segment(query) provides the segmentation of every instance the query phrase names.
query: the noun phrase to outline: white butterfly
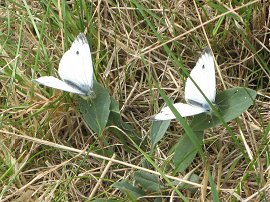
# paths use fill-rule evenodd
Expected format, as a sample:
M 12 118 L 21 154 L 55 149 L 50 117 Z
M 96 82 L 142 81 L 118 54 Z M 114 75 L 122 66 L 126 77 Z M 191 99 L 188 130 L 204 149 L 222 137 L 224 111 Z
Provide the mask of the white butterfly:
M 190 76 L 208 99 L 211 103 L 215 103 L 216 91 L 216 86 L 214 60 L 210 49 L 206 48 L 203 52 L 201 56 L 198 60 L 193 70 L 191 71 Z M 211 111 L 211 107 L 207 101 L 198 89 L 191 80 L 189 77 L 186 82 L 185 89 L 185 99 L 188 104 L 181 103 L 177 103 L 173 105 L 182 117 L 191 116 L 205 112 Z M 174 119 L 175 116 L 169 107 L 164 107 L 159 114 L 154 115 L 154 120 L 167 120 Z
M 93 68 L 91 55 L 90 50 L 87 39 L 83 33 L 80 33 L 72 44 L 70 49 L 66 52 L 64 54 L 60 61 L 59 65 L 58 74 L 62 80 L 59 79 L 52 76 L 46 76 L 33 80 L 40 84 L 50 87 L 73 93 L 79 94 L 84 96 L 88 96 L 92 94 L 93 82 Z

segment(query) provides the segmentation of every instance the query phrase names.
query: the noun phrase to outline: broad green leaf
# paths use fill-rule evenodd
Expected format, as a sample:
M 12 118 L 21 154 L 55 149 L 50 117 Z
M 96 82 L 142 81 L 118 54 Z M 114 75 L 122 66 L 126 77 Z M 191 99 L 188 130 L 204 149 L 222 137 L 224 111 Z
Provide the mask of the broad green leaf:
M 122 182 L 117 182 L 112 185 L 113 187 L 117 188 L 127 195 L 127 197 L 133 200 L 138 199 L 136 198 L 141 197 L 145 195 L 145 192 L 142 190 L 134 186 L 130 183 L 124 180 L 120 181 Z
M 174 160 L 175 167 L 174 173 L 179 172 L 183 172 L 193 161 L 198 151 L 191 141 L 189 137 L 185 134 L 185 135 L 181 137 L 175 149 Z M 203 132 L 201 131 L 196 131 L 195 133 L 197 137 L 201 144 L 201 145 L 199 145 L 201 148 L 203 137 Z
M 120 113 L 119 106 L 119 102 L 118 101 L 113 98 L 115 97 L 110 96 L 111 101 L 110 106 L 110 111 L 117 112 L 115 113 Z
M 181 183 L 179 184 L 179 182 L 175 181 L 174 182 L 175 186 L 176 185 L 180 184 L 179 185 L 178 187 L 181 189 L 186 189 L 192 192 L 193 193 L 197 191 L 198 189 L 198 187 L 195 187 L 189 184 L 185 183 Z M 187 178 L 188 181 L 196 183 L 201 183 L 199 182 L 200 178 L 199 176 L 193 173 Z M 185 177 L 184 179 L 186 179 Z
M 235 87 L 237 88 L 232 88 L 224 91 L 218 94 L 216 98 L 216 106 L 224 120 L 226 122 L 230 121 L 238 117 L 250 107 L 253 103 L 256 96 L 256 91 L 255 91 L 251 89 L 240 87 Z M 195 131 L 202 131 L 208 128 L 221 124 L 221 122 L 219 118 L 213 115 L 209 115 L 204 113 L 205 114 L 201 114 L 194 117 L 191 124 L 191 128 Z
M 117 136 L 122 144 L 126 147 L 125 148 L 129 150 L 128 143 L 129 142 L 130 142 L 127 137 L 131 138 L 136 144 L 140 144 L 141 140 L 137 134 L 136 134 L 135 130 L 130 124 L 123 122 L 121 116 L 119 108 L 119 104 L 112 96 L 111 99 L 110 114 L 109 116 L 107 126 L 114 126 L 109 128 L 109 130 Z M 126 132 L 125 133 L 124 135 L 122 131 Z
M 154 148 L 154 147 L 159 140 L 162 139 L 165 134 L 166 131 L 170 124 L 170 120 L 166 120 L 168 121 L 153 121 L 150 132 L 151 145 L 152 143 L 151 147 Z
M 96 97 L 92 99 L 86 100 L 81 98 L 80 101 L 80 110 L 87 125 L 95 132 L 99 134 L 102 133 L 107 123 L 110 111 L 110 107 L 111 101 L 110 96 L 106 89 L 96 82 L 94 82 L 93 89 L 95 93 Z
M 144 190 L 152 192 L 158 192 L 162 191 L 159 189 L 162 188 L 162 187 L 159 182 L 158 176 L 145 172 L 141 171 L 138 171 L 134 173 L 134 178 L 135 182 L 139 184 Z

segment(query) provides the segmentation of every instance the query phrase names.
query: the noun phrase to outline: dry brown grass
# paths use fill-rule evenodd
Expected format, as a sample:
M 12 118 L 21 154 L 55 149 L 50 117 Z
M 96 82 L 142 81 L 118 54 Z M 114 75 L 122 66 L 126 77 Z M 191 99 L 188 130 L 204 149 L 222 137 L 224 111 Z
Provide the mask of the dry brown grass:
M 40 75 L 56 75 L 59 59 L 63 53 L 62 47 L 68 48 L 71 42 L 63 39 L 73 39 L 84 27 L 91 46 L 92 56 L 94 60 L 96 80 L 103 84 L 120 104 L 123 119 L 134 127 L 142 139 L 143 152 L 150 153 L 150 144 L 148 139 L 152 116 L 159 111 L 164 102 L 156 89 L 155 80 L 159 83 L 173 101 L 183 98 L 184 74 L 173 58 L 182 59 L 184 67 L 190 70 L 194 65 L 202 48 L 210 44 L 217 63 L 217 87 L 218 91 L 235 86 L 245 86 L 258 91 L 258 95 L 253 107 L 236 120 L 230 122 L 229 126 L 245 149 L 245 156 L 239 149 L 222 126 L 207 131 L 204 135 L 204 152 L 221 201 L 269 201 L 269 96 L 269 67 L 270 53 L 269 36 L 270 18 L 268 1 L 254 1 L 237 5 L 232 1 L 224 3 L 215 1 L 218 7 L 214 8 L 201 1 L 201 5 L 188 1 L 139 1 L 147 17 L 141 15 L 134 1 L 82 1 L 82 13 L 78 7 L 78 2 L 66 1 L 66 11 L 53 0 L 49 6 L 45 1 L 32 1 L 26 5 L 24 1 L 8 1 L 0 1 L 0 59 L 0 69 L 5 72 L 0 75 L 0 165 L 0 201 L 84 201 L 101 198 L 106 198 L 127 200 L 126 195 L 111 185 L 124 179 L 132 181 L 135 170 L 145 170 L 160 175 L 154 167 L 146 167 L 146 161 L 143 153 L 131 146 L 128 152 L 112 133 L 106 131 L 100 136 L 93 133 L 84 122 L 79 112 L 76 99 L 57 90 L 45 89 L 32 83 L 32 79 Z M 174 146 L 183 133 L 181 125 L 174 122 L 165 136 L 159 143 L 153 154 L 148 155 L 173 182 L 171 157 Z M 175 177 L 183 180 L 191 171 L 199 176 L 199 183 L 195 184 L 196 191 L 181 190 L 182 194 L 191 201 L 213 201 L 207 175 L 208 165 L 203 164 L 201 159 L 198 155 L 195 160 L 184 173 L 178 173 Z M 161 193 L 153 193 L 146 195 L 142 201 L 151 201 L 158 196 L 165 201 L 180 201 L 180 197 L 171 186 Z M 174 54 L 169 56 L 165 46 Z M 157 33 L 152 31 L 148 19 Z M 160 181 L 167 185 L 165 180 L 160 176 Z M 225 10 L 218 10 L 222 5 Z M 39 33 L 42 37 L 39 41 Z

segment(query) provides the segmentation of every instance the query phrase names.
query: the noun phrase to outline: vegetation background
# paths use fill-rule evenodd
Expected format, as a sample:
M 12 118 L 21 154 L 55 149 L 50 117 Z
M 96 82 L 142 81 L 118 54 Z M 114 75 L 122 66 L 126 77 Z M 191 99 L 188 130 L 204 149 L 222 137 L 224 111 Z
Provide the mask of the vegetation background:
M 154 201 L 198 201 L 268 201 L 270 197 L 269 168 L 270 164 L 269 153 L 269 95 L 270 28 L 269 0 L 190 1 L 184 0 L 160 1 L 88 0 L 60 1 L 53 0 L 45 1 L 7 0 L 0 2 L 0 137 L 0 201 L 83 201 L 103 199 Z M 229 127 L 243 147 L 244 151 L 239 148 L 223 126 L 216 127 L 205 132 L 203 140 L 203 149 L 207 161 L 203 162 L 199 154 L 185 171 L 180 173 L 172 173 L 172 161 L 173 147 L 184 133 L 181 125 L 176 122 L 172 123 L 165 136 L 151 152 L 149 138 L 151 117 L 161 109 L 164 102 L 156 87 L 156 81 L 173 101 L 183 100 L 183 89 L 186 76 L 180 67 L 185 67 L 189 71 L 193 68 L 202 49 L 210 45 L 217 63 L 217 91 L 237 86 L 248 87 L 258 92 L 254 105 L 237 119 L 229 123 Z M 79 32 L 84 32 L 88 38 L 94 63 L 95 77 L 120 104 L 122 119 L 134 127 L 141 140 L 140 149 L 136 149 L 132 143 L 125 145 L 109 130 L 97 135 L 88 128 L 80 114 L 76 97 L 62 91 L 41 87 L 31 81 L 42 75 L 57 75 L 58 62 Z M 158 176 L 160 191 L 146 190 L 138 185 L 145 192 L 137 197 L 135 187 L 127 187 L 134 184 L 134 172 L 145 168 L 155 171 L 154 176 Z M 181 187 L 173 182 L 169 183 L 161 177 L 162 173 L 192 182 L 193 187 Z M 89 150 L 100 155 L 88 157 L 84 152 Z M 131 182 L 120 187 L 114 184 L 124 180 Z M 196 173 L 197 180 L 189 179 L 190 173 Z M 157 167 L 148 166 L 148 161 L 153 161 Z

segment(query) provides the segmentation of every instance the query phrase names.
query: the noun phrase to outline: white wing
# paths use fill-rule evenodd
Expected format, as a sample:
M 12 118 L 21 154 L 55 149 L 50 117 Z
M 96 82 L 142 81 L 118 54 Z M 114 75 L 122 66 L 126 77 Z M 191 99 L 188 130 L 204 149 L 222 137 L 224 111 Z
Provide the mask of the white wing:
M 198 60 L 195 67 L 194 68 L 191 72 L 190 75 L 195 82 L 199 87 L 208 99 L 213 103 L 214 103 L 216 94 L 216 87 L 215 70 L 213 57 L 209 48 L 206 48 L 203 52 L 201 56 Z M 209 109 L 210 108 L 208 103 L 200 92 L 191 80 L 189 77 L 186 82 L 185 91 L 185 99 L 188 103 L 204 107 Z
M 36 82 L 43 85 L 54 88 L 65 91 L 78 94 L 85 95 L 85 93 L 76 88 L 73 87 L 63 81 L 56 78 L 52 76 L 45 76 L 34 80 Z
M 192 116 L 198 114 L 202 113 L 207 111 L 207 110 L 201 107 L 194 106 L 189 104 L 179 103 L 177 103 L 173 105 L 182 117 Z M 168 106 L 164 108 L 163 108 L 160 113 L 159 113 L 154 116 L 154 120 L 168 120 L 177 118 L 175 116 Z
M 85 95 L 89 93 L 92 89 L 93 83 L 93 68 L 90 49 L 86 38 L 84 34 L 80 33 L 72 44 L 71 48 L 64 54 L 60 61 L 59 68 L 58 72 L 61 79 L 67 83 L 77 87 L 79 89 L 85 93 Z

